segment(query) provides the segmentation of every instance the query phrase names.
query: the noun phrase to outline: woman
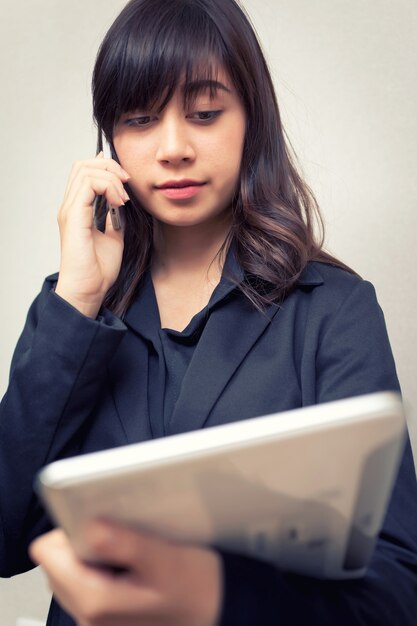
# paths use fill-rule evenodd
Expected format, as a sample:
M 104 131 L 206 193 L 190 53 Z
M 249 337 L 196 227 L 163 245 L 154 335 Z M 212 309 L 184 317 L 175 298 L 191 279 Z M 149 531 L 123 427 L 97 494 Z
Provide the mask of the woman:
M 32 490 L 32 480 L 39 468 L 53 459 L 373 391 L 399 389 L 384 322 L 372 287 L 326 254 L 313 230 L 318 213 L 312 194 L 297 173 L 286 146 L 269 72 L 250 24 L 234 0 L 132 0 L 108 31 L 98 55 L 93 78 L 94 113 L 99 129 L 99 150 L 104 133 L 114 158 L 98 157 L 74 164 L 59 217 L 62 255 L 59 275 L 49 277 L 31 309 L 14 357 L 9 389 L 2 404 L 0 490 L 3 535 L 0 562 L 3 575 L 12 575 L 34 566 L 26 553 L 30 542 L 51 527 Z M 408 445 L 381 536 L 365 579 L 330 583 L 289 574 L 263 562 L 213 549 L 182 546 L 99 522 L 90 528 L 92 547 L 108 562 L 122 567 L 123 573 L 102 572 L 78 561 L 59 529 L 43 536 L 32 545 L 31 558 L 44 566 L 59 604 L 53 602 L 47 625 L 122 626 L 133 624 L 229 625 L 308 624 L 415 624 L 417 579 L 416 480 Z M 114 229 L 106 206 L 122 207 L 123 229 Z M 24 461 L 16 468 L 16 454 Z

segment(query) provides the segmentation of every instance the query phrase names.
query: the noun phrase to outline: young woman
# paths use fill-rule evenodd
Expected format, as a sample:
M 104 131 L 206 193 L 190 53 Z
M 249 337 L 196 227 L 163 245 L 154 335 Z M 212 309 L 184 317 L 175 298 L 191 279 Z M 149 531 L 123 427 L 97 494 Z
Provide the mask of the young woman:
M 347 582 L 325 582 L 291 574 L 260 561 L 208 547 L 183 546 L 97 521 L 91 528 L 91 543 L 99 555 L 124 569 L 123 575 L 98 570 L 78 561 L 60 529 L 37 538 L 28 557 L 28 545 L 51 526 L 31 487 L 38 468 L 54 459 L 369 392 L 399 388 L 384 322 L 372 286 L 325 253 L 313 226 L 320 223 L 314 198 L 294 167 L 284 137 L 270 75 L 251 26 L 235 0 L 132 0 L 112 25 L 99 51 L 93 77 L 94 114 L 99 130 L 99 151 L 103 135 L 110 144 L 113 158 L 98 157 L 74 164 L 59 216 L 62 256 L 59 274 L 48 278 L 31 309 L 12 362 L 10 385 L 2 405 L 0 428 L 0 569 L 4 577 L 21 572 L 40 562 L 47 572 L 55 596 L 47 625 L 116 626 L 140 625 L 247 626 L 277 624 L 412 626 L 417 618 L 417 487 L 410 446 L 406 451 L 381 535 L 365 578 Z M 106 207 L 122 207 L 123 229 L 114 229 Z

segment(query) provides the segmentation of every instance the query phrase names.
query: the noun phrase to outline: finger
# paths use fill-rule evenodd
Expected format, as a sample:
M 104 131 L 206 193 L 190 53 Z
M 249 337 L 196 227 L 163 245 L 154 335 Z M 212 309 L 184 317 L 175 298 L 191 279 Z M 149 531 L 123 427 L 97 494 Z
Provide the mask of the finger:
M 85 180 L 97 180 L 106 181 L 109 185 L 113 185 L 118 191 L 119 197 L 125 201 L 129 200 L 129 197 L 123 185 L 123 183 L 119 176 L 113 172 L 97 168 L 92 168 L 84 166 L 78 170 L 77 174 L 74 176 L 68 186 L 66 197 L 66 199 L 63 204 L 64 206 L 70 204 L 74 201 L 74 197 Z
M 166 556 L 166 551 L 172 549 L 170 543 L 150 534 L 142 532 L 100 520 L 92 523 L 87 531 L 87 540 L 97 557 L 106 562 L 139 572 L 148 570 L 153 565 L 160 564 L 160 558 Z
M 126 182 L 130 177 L 129 173 L 125 170 L 122 167 L 115 159 L 103 157 L 105 156 L 102 150 L 95 158 L 83 161 L 79 161 L 74 164 L 76 170 L 84 165 L 84 164 L 89 167 L 98 167 L 105 170 L 113 172 Z
M 69 176 L 66 190 L 64 196 L 64 202 L 66 201 L 74 181 L 83 169 L 93 169 L 111 172 L 124 182 L 126 182 L 130 179 L 130 175 L 125 171 L 117 161 L 105 158 L 101 151 L 94 159 L 84 160 L 74 162 Z
M 47 576 L 51 589 L 59 598 L 61 603 L 65 606 L 72 604 L 72 593 L 82 584 L 84 589 L 87 584 L 91 585 L 90 574 L 90 568 L 77 559 L 66 535 L 61 529 L 56 529 L 36 539 L 29 547 L 29 553 L 33 561 L 41 566 Z
M 115 180 L 111 175 L 108 177 L 104 176 L 92 177 L 84 175 L 80 180 L 74 181 L 73 187 L 67 199 L 60 208 L 58 215 L 58 219 L 60 223 L 65 223 L 72 217 L 78 216 L 78 221 L 81 221 L 84 226 L 91 226 L 94 200 L 99 195 L 105 196 L 109 205 L 118 207 L 123 206 L 129 197 L 119 181 Z M 85 208 L 89 209 L 88 213 L 85 212 Z
M 40 564 L 43 558 L 48 545 L 50 545 L 50 541 L 51 542 L 56 545 L 60 532 L 57 528 L 39 537 L 32 542 L 29 547 L 29 554 L 31 558 L 35 563 Z
M 62 204 L 59 214 L 65 215 L 69 211 L 74 211 L 73 207 L 92 206 L 95 200 L 97 195 L 104 195 L 111 206 L 121 207 L 130 199 L 120 180 L 112 174 L 108 172 L 92 171 L 91 174 L 84 171 L 80 178 L 74 180 L 72 187 L 69 191 L 66 201 Z
M 103 157 L 101 162 L 98 163 L 99 167 L 105 169 L 103 170 L 109 171 L 114 173 L 118 176 L 125 182 L 126 182 L 130 179 L 130 175 L 126 172 L 118 162 L 113 159 Z
M 89 533 L 91 546 L 101 561 L 126 568 L 128 573 L 114 577 L 112 585 L 113 590 L 111 604 L 120 611 L 127 610 L 139 618 L 134 623 L 141 623 L 139 616 L 148 616 L 152 619 L 151 623 L 169 623 L 185 623 L 177 620 L 172 616 L 189 615 L 190 619 L 185 622 L 190 624 L 217 623 L 221 600 L 221 558 L 212 550 L 183 545 L 161 539 L 153 535 L 110 524 L 99 522 L 90 526 Z M 200 621 L 202 615 L 209 616 Z
M 137 578 L 127 575 L 126 577 L 112 574 L 107 570 L 84 564 L 77 559 L 65 534 L 60 530 L 55 530 L 35 540 L 30 547 L 31 558 L 42 567 L 48 578 L 51 589 L 62 606 L 81 623 L 84 619 L 86 623 L 108 616 L 134 614 L 137 619 L 155 614 L 161 602 L 160 594 L 152 589 L 144 587 Z
M 55 529 L 39 537 L 32 542 L 29 547 L 29 552 L 30 556 L 34 562 L 42 566 L 49 574 L 53 575 L 56 569 L 68 572 L 70 574 L 74 573 L 74 568 L 76 568 L 75 574 L 77 575 L 81 572 L 90 569 L 84 564 L 78 560 L 72 548 L 68 538 L 62 529 Z

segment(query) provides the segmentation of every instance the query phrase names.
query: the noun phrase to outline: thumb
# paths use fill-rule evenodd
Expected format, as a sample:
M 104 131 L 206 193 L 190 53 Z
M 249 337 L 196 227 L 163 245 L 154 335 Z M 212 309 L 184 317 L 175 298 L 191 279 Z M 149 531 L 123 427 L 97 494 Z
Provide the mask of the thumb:
M 86 540 L 94 554 L 102 561 L 109 564 L 137 571 L 141 571 L 148 569 L 154 558 L 160 540 L 154 538 L 140 531 L 100 520 L 92 522 L 87 529 L 87 535 Z

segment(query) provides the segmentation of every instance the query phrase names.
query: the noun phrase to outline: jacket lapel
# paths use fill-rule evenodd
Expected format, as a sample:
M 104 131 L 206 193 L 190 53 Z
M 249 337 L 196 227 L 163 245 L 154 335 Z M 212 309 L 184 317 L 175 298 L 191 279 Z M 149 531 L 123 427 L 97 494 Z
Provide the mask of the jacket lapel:
M 148 401 L 148 353 L 146 347 L 140 339 L 132 333 L 127 336 L 120 346 L 117 355 L 109 368 L 110 383 L 116 409 L 129 443 L 144 441 L 153 438 L 149 420 Z
M 268 326 L 279 309 L 277 305 L 270 306 L 264 315 L 259 312 L 240 294 L 235 294 L 220 307 L 213 310 L 202 334 L 184 378 L 180 394 L 170 421 L 167 426 L 167 435 L 193 430 L 203 427 L 214 404 L 240 364 L 252 347 Z
M 267 328 L 281 307 L 276 304 L 270 305 L 263 314 L 257 311 L 241 293 L 236 290 L 220 306 L 212 311 L 195 351 L 193 357 L 183 380 L 182 388 L 170 421 L 167 426 L 167 435 L 198 429 L 204 426 L 215 403 L 239 366 L 251 349 Z M 308 263 L 297 282 L 300 288 L 313 288 L 323 283 L 323 279 L 315 263 Z M 236 277 L 238 271 L 231 255 L 228 255 L 230 266 Z
M 158 333 L 160 326 L 160 321 L 155 299 L 151 277 L 147 272 L 141 285 L 140 296 L 132 304 L 123 319 L 130 331 L 121 345 L 116 358 L 112 364 L 110 375 L 113 383 L 113 396 L 120 419 L 130 442 L 137 442 L 146 440 L 155 436 L 150 423 L 148 397 L 149 379 L 149 348 L 153 336 Z
M 215 403 L 239 366 L 253 346 L 265 331 L 280 308 L 277 304 L 269 306 L 264 314 L 256 310 L 238 290 L 232 291 L 214 307 L 206 324 L 182 383 L 181 391 L 171 418 L 166 427 L 166 435 L 195 430 L 204 426 Z M 150 325 L 160 326 L 159 317 L 151 313 L 149 299 L 146 295 L 151 285 L 149 277 L 140 298 L 132 306 L 124 320 L 133 332 L 123 341 L 117 358 L 111 368 L 111 378 L 114 383 L 114 398 L 121 421 L 130 442 L 142 441 L 154 437 L 149 420 L 148 393 L 148 348 L 137 335 L 147 336 L 153 334 Z M 322 284 L 323 279 L 313 264 L 308 264 L 299 280 L 299 286 L 309 288 Z M 226 280 L 225 287 L 228 291 L 230 286 Z

